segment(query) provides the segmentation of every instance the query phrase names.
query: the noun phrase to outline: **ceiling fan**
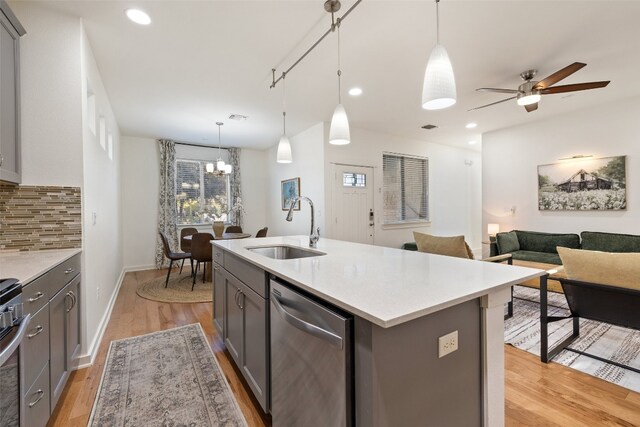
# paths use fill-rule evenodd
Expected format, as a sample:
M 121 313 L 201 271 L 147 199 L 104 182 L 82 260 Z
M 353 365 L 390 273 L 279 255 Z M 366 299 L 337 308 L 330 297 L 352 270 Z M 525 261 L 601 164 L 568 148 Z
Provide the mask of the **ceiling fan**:
M 538 71 L 534 69 L 525 71 L 519 75 L 525 81 L 516 89 L 482 88 L 475 89 L 478 91 L 513 94 L 514 96 L 495 102 L 468 110 L 469 111 L 476 110 L 508 101 L 513 99 L 517 99 L 517 104 L 525 107 L 527 112 L 531 112 L 538 109 L 538 103 L 542 95 L 553 94 L 601 88 L 607 86 L 611 81 L 604 81 L 554 86 L 553 85 L 564 79 L 587 65 L 584 63 L 576 62 L 564 68 L 539 81 L 533 80 Z

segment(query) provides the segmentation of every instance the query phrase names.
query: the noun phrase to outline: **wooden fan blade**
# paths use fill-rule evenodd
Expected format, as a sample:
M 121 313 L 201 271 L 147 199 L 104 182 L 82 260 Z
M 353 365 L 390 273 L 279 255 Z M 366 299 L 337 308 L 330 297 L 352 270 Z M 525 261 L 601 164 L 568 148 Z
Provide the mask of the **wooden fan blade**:
M 537 90 L 544 89 L 562 80 L 581 69 L 587 65 L 584 63 L 576 62 L 552 74 L 546 78 L 538 82 L 533 88 Z
M 534 111 L 538 109 L 538 104 L 536 101 L 536 103 L 524 106 L 526 111 L 529 112 L 530 112 Z
M 467 111 L 472 111 L 487 107 L 494 105 L 511 100 L 516 98 L 516 96 L 512 96 L 514 97 L 507 98 L 499 101 L 484 105 L 479 107 L 473 108 Z
M 519 91 L 515 89 L 511 89 L 491 88 L 479 88 L 475 90 L 481 92 L 493 92 L 502 93 L 513 94 L 517 94 Z
M 544 89 L 539 92 L 542 94 L 552 94 L 569 92 L 593 89 L 605 87 L 611 82 L 609 81 L 600 81 L 598 82 L 591 82 L 585 83 L 556 86 Z

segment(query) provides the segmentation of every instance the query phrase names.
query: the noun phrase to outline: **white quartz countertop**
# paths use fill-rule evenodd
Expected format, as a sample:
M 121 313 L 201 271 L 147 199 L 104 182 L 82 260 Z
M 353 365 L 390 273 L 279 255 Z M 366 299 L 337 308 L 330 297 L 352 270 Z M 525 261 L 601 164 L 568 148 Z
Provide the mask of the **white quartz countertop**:
M 0 252 L 0 278 L 17 278 L 23 286 L 35 279 L 47 271 L 81 252 L 81 248 L 73 249 L 58 249 L 34 251 L 16 252 Z
M 281 244 L 308 248 L 309 240 L 307 236 L 286 236 L 232 240 L 215 240 L 213 244 L 235 254 L 244 259 L 332 304 L 382 327 L 388 328 L 432 313 L 544 274 L 543 270 L 457 258 L 321 238 L 316 249 L 327 254 L 322 256 L 288 260 L 277 260 L 248 251 L 246 247 L 265 246 Z

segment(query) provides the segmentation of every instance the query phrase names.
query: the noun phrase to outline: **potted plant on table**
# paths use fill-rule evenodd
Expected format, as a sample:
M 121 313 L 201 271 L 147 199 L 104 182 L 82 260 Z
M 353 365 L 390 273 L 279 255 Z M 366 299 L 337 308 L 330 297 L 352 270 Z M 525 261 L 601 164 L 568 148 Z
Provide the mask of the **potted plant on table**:
M 245 212 L 246 214 L 241 197 L 237 197 L 235 202 L 231 208 L 228 212 L 228 216 L 235 224 L 240 225 L 240 221 L 241 217 Z

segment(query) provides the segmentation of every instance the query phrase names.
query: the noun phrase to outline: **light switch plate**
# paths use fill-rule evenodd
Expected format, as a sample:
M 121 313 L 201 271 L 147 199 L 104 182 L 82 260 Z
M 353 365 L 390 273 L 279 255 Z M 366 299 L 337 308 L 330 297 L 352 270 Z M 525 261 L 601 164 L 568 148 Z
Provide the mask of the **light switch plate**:
M 439 337 L 438 344 L 438 352 L 439 358 L 441 358 L 457 350 L 458 350 L 458 331 L 456 330 L 446 335 Z

